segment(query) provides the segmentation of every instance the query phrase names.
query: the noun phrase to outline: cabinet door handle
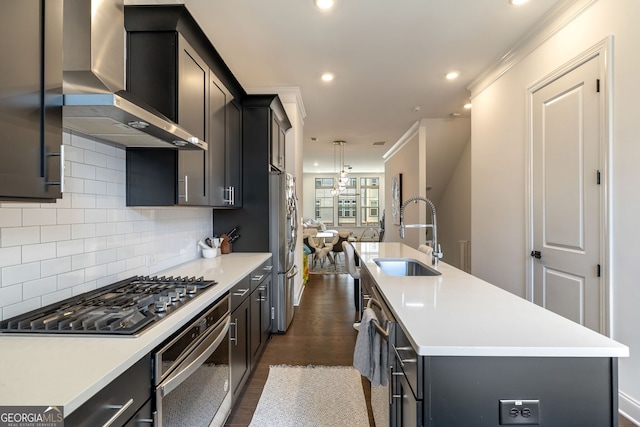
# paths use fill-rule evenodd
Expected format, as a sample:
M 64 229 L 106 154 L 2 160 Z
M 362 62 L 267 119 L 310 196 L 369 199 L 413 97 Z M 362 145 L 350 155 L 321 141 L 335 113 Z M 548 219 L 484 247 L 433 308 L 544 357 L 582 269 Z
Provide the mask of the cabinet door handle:
M 223 199 L 223 202 L 232 205 L 236 204 L 235 203 L 235 187 L 231 186 L 230 186 L 224 189 L 224 191 L 228 194 L 228 198 Z
M 180 195 L 177 197 L 182 198 L 184 198 L 185 203 L 188 203 L 188 175 L 185 175 L 184 178 L 185 179 L 178 182 L 184 182 L 184 186 L 185 192 L 184 196 Z
M 234 343 L 234 344 L 236 347 L 238 343 L 237 336 L 238 322 L 237 318 L 233 320 L 235 321 L 230 323 L 231 324 L 229 325 L 234 327 L 234 333 L 232 337 L 230 334 L 230 341 Z
M 49 181 L 45 179 L 45 185 L 60 185 L 60 192 L 63 193 L 64 191 L 64 157 L 65 159 L 64 152 L 64 145 L 60 145 L 60 153 L 47 153 L 46 156 L 47 158 L 52 157 L 60 157 L 60 174 L 59 181 Z
M 118 411 L 105 423 L 104 423 L 102 427 L 110 427 L 128 408 L 134 403 L 134 399 L 132 398 L 122 405 L 109 405 L 108 404 L 107 409 L 113 409 Z

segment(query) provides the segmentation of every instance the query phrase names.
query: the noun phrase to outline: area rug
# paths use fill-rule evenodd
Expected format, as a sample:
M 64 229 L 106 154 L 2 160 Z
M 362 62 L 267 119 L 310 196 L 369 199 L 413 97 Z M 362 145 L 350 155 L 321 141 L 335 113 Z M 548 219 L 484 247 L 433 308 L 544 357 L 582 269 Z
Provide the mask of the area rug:
M 325 260 L 324 264 L 316 263 L 315 267 L 309 269 L 309 274 L 326 274 L 330 275 L 335 274 L 349 274 L 345 264 L 344 259 L 344 255 L 340 255 L 334 259 L 335 263 L 330 262 L 329 259 Z
M 362 386 L 360 373 L 352 367 L 342 366 L 270 366 L 269 375 L 250 425 L 252 427 L 308 427 L 312 426 L 323 427 L 337 426 L 344 427 L 369 427 L 369 420 Z

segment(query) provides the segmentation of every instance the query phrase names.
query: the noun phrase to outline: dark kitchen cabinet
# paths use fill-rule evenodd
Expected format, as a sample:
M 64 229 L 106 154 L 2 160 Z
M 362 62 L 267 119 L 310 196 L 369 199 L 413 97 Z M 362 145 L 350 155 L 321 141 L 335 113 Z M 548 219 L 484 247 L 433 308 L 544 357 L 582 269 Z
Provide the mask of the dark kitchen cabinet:
M 257 361 L 263 350 L 270 335 L 271 325 L 271 307 L 272 267 L 270 261 L 254 271 L 251 276 L 252 285 L 251 304 L 251 333 L 250 337 L 251 363 L 252 367 L 256 365 Z
M 214 207 L 234 208 L 241 206 L 242 200 L 242 168 L 241 159 L 242 111 L 240 106 L 229 91 L 215 75 L 211 72 L 210 81 L 209 121 L 210 125 L 209 140 L 209 183 L 210 189 L 209 204 Z
M 127 89 L 155 109 L 208 143 L 208 151 L 184 150 L 175 153 L 177 169 L 168 168 L 161 172 L 175 180 L 175 191 L 167 185 L 161 189 L 140 185 L 134 181 L 127 181 L 128 206 L 140 206 L 136 200 L 145 200 L 145 205 L 189 205 L 231 208 L 242 206 L 242 167 L 241 158 L 242 112 L 239 101 L 246 94 L 183 5 L 144 5 L 125 7 L 125 26 L 128 32 Z M 130 174 L 136 175 L 155 167 L 151 161 L 135 155 L 139 162 L 127 164 L 139 170 Z M 175 200 L 167 203 L 172 196 Z
M 209 67 L 179 32 L 163 32 L 133 31 L 128 33 L 127 82 L 129 92 L 147 103 L 171 120 L 184 128 L 203 141 L 207 141 L 207 123 Z M 206 165 L 207 152 L 200 150 L 182 150 L 178 152 L 178 169 L 176 177 L 178 190 L 176 203 L 180 205 L 191 205 L 208 206 L 208 199 Z
M 283 171 L 286 169 L 285 162 L 285 130 L 281 124 L 283 120 L 274 112 L 271 119 L 271 139 L 270 143 L 271 165 L 278 170 Z
M 219 235 L 239 224 L 242 236 L 232 247 L 235 252 L 269 251 L 269 229 L 268 225 L 270 192 L 270 173 L 279 170 L 272 163 L 271 149 L 275 135 L 284 139 L 285 133 L 292 127 L 278 95 L 249 95 L 242 102 L 242 209 L 230 211 L 218 209 L 214 211 L 214 233 Z
M 2 13 L 0 20 L 0 52 L 3 59 L 0 63 L 0 150 L 0 200 L 32 201 L 53 201 L 62 196 L 63 184 L 62 107 L 62 40 L 63 0 L 23 0 L 3 2 Z
M 104 425 L 123 426 L 135 425 L 136 420 L 148 420 L 152 419 L 151 408 L 151 397 L 153 393 L 151 379 L 151 356 L 147 355 L 141 359 L 111 382 L 69 415 L 65 417 L 64 424 L 70 426 L 93 426 Z
M 232 397 L 232 402 L 236 402 L 239 395 L 250 373 L 251 363 L 249 342 L 250 332 L 250 318 L 251 308 L 249 295 L 250 293 L 250 280 L 248 276 L 231 289 L 231 314 L 230 337 L 230 377 Z

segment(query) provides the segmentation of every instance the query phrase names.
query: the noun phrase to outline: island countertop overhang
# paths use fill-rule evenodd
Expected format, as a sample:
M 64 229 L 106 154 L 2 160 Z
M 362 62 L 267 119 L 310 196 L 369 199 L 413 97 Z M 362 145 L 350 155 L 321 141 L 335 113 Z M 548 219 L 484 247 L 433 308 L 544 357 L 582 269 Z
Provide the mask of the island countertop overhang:
M 399 324 L 403 327 L 416 351 L 422 356 L 484 356 L 525 357 L 629 357 L 628 347 L 480 279 L 442 262 L 435 268 L 442 274 L 438 276 L 392 276 L 384 273 L 373 260 L 380 258 L 416 259 L 430 265 L 431 257 L 401 243 L 360 242 L 354 244 L 362 268 L 366 268 Z

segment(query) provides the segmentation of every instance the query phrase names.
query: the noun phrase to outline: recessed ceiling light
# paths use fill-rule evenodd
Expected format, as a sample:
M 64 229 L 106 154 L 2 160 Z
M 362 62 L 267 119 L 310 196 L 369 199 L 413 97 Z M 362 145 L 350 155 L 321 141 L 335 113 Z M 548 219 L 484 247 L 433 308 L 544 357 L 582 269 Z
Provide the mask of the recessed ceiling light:
M 452 71 L 450 72 L 449 72 L 445 75 L 446 79 L 450 80 L 455 79 L 459 76 L 459 73 L 456 71 Z
M 314 4 L 317 5 L 315 6 L 321 9 L 327 9 L 331 8 L 334 4 L 334 1 L 332 0 L 314 0 Z
M 465 109 L 470 109 L 472 108 L 472 104 L 470 103 L 466 103 L 464 106 Z
M 529 0 L 509 0 L 509 3 L 512 5 L 521 5 L 527 2 Z
M 329 82 L 333 80 L 334 79 L 334 75 L 331 73 L 324 73 L 321 77 L 322 80 L 326 82 Z

